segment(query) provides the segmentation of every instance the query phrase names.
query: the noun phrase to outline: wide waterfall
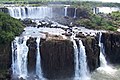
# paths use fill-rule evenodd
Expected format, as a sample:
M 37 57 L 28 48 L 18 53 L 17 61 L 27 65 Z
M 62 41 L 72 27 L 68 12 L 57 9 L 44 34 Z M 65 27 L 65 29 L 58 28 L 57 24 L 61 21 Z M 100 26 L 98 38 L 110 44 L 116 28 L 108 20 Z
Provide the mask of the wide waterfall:
M 89 71 L 87 66 L 86 55 L 85 48 L 81 40 L 78 41 L 79 43 L 78 47 L 75 41 L 73 41 L 74 47 L 75 63 L 75 78 L 73 79 L 78 80 L 89 80 L 90 79 L 89 76 Z
M 24 19 L 25 18 L 38 19 L 47 17 L 52 18 L 53 14 L 52 13 L 52 8 L 50 7 L 7 7 L 10 15 L 15 18 L 16 18 L 20 19 L 18 18 Z
M 28 48 L 26 45 L 26 41 L 27 41 L 29 37 L 25 36 L 23 37 L 16 37 L 14 41 L 12 43 L 12 67 L 13 75 L 15 75 L 19 77 L 25 78 L 26 80 L 27 74 L 27 62 Z
M 41 62 L 40 49 L 39 50 L 40 44 L 39 46 L 40 42 L 40 38 L 39 36 L 36 40 L 37 44 L 37 54 L 36 58 L 37 56 L 36 67 L 36 74 L 39 78 L 40 79 L 44 80 L 43 79 L 41 66 Z

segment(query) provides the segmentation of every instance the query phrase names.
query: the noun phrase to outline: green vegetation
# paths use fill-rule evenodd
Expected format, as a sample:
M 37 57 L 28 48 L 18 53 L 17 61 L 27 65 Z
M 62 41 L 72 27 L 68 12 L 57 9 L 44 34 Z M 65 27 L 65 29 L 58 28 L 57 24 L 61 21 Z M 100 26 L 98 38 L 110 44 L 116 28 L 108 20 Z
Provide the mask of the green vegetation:
M 7 14 L 0 12 L 0 45 L 2 43 L 6 43 L 12 41 L 13 40 L 15 36 L 20 35 L 20 34 L 23 30 L 24 27 L 23 27 L 22 23 L 18 20 L 11 17 Z
M 95 2 L 80 0 L 0 0 L 0 3 L 11 3 L 15 4 L 13 3 L 17 4 L 15 3 L 20 4 L 29 4 L 27 3 L 34 4 L 39 4 L 37 3 L 41 4 L 45 4 L 46 2 L 46 4 L 50 2 L 54 2 L 52 3 L 56 2 L 64 4 L 68 4 L 76 6 L 80 6 L 81 5 L 85 7 L 87 6 L 88 7 L 97 7 L 95 6 L 99 7 L 97 6 L 101 7 L 99 6 L 113 7 L 120 7 L 120 3 L 107 3 L 99 2 Z
M 103 29 L 112 31 L 116 31 L 118 26 L 119 25 L 114 22 L 117 22 L 112 20 L 114 19 L 111 19 L 105 18 L 99 15 L 93 14 L 91 14 L 90 17 L 85 19 L 86 18 L 79 19 L 75 22 L 78 24 L 84 26 L 88 28 L 99 29 Z M 114 17 L 115 17 L 115 16 L 114 15 Z
M 91 13 L 90 9 L 89 11 L 87 11 L 89 15 L 88 17 L 84 18 L 80 18 L 76 20 L 76 24 L 79 25 L 84 26 L 88 28 L 97 29 L 103 29 L 112 31 L 116 31 L 118 27 L 119 29 L 120 25 L 120 11 L 109 13 L 111 14 L 101 14 L 103 13 L 99 14 L 95 14 Z M 86 10 L 88 10 L 87 8 Z

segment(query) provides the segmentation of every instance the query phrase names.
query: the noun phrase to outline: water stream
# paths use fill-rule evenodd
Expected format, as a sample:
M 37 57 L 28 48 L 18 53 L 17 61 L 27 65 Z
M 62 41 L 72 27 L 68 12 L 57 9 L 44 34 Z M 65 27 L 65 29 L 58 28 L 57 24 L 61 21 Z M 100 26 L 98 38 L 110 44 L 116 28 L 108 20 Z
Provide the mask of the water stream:
M 16 37 L 14 41 L 12 43 L 12 68 L 13 74 L 18 75 L 16 76 L 21 77 L 25 79 L 26 79 L 27 75 L 27 62 L 28 48 L 26 45 L 26 41 L 27 41 L 29 37 L 25 36 L 23 37 Z
M 75 62 L 75 76 L 74 80 L 90 80 L 89 75 L 89 71 L 87 65 L 86 56 L 85 47 L 82 42 L 81 40 L 78 40 L 79 45 L 78 47 L 75 40 L 73 40 L 74 47 L 74 51 L 75 59 L 74 58 Z

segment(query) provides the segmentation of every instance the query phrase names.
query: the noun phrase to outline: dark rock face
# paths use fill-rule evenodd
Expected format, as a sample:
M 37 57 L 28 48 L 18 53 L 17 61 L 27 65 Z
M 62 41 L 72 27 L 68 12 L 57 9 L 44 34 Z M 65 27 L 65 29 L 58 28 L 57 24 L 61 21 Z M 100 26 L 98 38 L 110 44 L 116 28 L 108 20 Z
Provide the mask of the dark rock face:
M 103 33 L 102 37 L 102 41 L 105 47 L 105 52 L 107 60 L 111 63 L 116 64 L 120 64 L 120 33 Z
M 89 17 L 89 13 L 88 10 L 80 8 L 77 8 L 76 13 L 76 17 L 79 18 L 88 18 Z
M 88 65 L 91 73 L 91 71 L 93 71 L 100 66 L 100 62 L 99 57 L 100 53 L 100 49 L 98 45 L 98 41 L 97 38 L 88 36 L 89 37 L 87 37 L 83 40 L 86 52 Z
M 0 79 L 3 80 L 7 80 L 5 79 L 10 80 L 10 76 L 11 78 L 9 71 L 9 70 L 11 66 L 12 61 L 11 58 L 12 54 L 11 53 L 11 45 L 9 44 L 4 44 L 2 45 L 1 43 L 0 48 Z
M 36 39 L 35 38 L 31 38 L 27 41 L 27 45 L 29 49 L 28 54 L 28 59 L 27 57 L 28 61 L 28 66 L 27 64 L 28 69 L 28 73 L 33 74 L 35 74 L 36 68 L 36 52 L 37 54 L 36 50 L 37 52 Z
M 60 16 L 58 17 L 64 16 L 64 7 L 53 7 L 52 10 L 54 17 Z
M 57 78 L 60 79 L 65 78 L 69 78 L 73 76 L 74 76 L 74 54 L 73 43 L 71 41 L 67 40 L 41 40 L 41 59 L 43 74 L 44 72 L 44 77 L 48 78 L 49 79 L 53 79 Z
M 74 17 L 75 12 L 75 8 L 67 8 L 67 16 L 72 17 Z
M 4 8 L 0 8 L 0 12 L 9 13 L 8 9 L 3 7 Z

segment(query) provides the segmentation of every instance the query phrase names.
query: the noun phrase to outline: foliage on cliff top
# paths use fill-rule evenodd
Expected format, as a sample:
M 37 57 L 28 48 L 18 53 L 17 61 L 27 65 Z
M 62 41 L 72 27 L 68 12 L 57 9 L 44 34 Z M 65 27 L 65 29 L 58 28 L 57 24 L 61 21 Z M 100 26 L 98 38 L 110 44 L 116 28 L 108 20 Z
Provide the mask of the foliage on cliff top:
M 112 31 L 116 31 L 118 27 L 119 29 L 120 25 L 120 11 L 113 12 L 108 14 L 101 13 L 97 14 L 93 14 L 93 12 L 89 9 L 85 9 L 89 11 L 87 11 L 89 15 L 89 16 L 85 18 L 79 18 L 76 20 L 76 24 L 79 25 L 89 28 L 96 29 L 103 29 Z
M 23 31 L 24 27 L 20 21 L 11 17 L 7 14 L 0 12 L 0 44 L 9 42 L 13 40 L 15 36 L 19 35 L 22 31 Z

